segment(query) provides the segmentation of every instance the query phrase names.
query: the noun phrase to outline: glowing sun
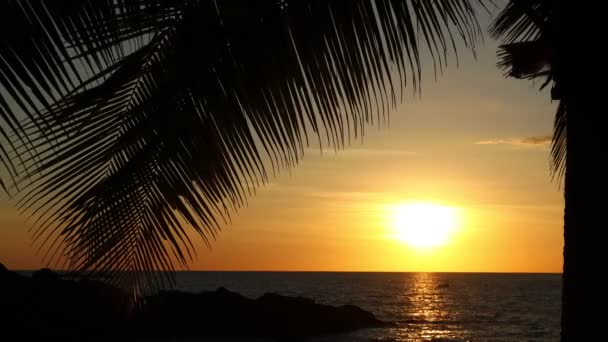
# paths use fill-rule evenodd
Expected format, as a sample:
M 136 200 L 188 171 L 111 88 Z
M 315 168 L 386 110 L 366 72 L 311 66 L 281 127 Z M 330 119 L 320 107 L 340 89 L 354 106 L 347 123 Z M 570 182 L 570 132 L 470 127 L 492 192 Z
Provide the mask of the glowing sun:
M 446 244 L 449 240 L 452 233 L 458 224 L 457 211 L 455 208 L 431 203 L 419 202 L 406 204 L 395 206 L 392 218 L 393 224 L 395 231 L 394 238 L 404 242 L 414 247 L 421 248 L 428 248 L 440 246 Z

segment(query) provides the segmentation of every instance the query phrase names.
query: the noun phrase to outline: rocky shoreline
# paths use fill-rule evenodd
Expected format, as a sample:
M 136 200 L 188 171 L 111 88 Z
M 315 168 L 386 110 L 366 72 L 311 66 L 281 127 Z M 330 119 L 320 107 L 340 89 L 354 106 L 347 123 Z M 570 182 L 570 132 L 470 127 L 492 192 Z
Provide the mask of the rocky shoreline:
M 371 313 L 353 305 L 335 306 L 320 304 L 311 299 L 268 293 L 256 299 L 251 299 L 223 288 L 197 293 L 174 291 L 163 291 L 144 298 L 141 305 L 131 311 L 127 309 L 130 298 L 124 291 L 100 282 L 87 280 L 66 280 L 49 270 L 40 270 L 27 277 L 8 270 L 0 264 L 0 316 L 5 336 L 14 336 L 19 340 L 76 340 L 80 341 L 103 340 L 171 340 L 211 338 L 215 339 L 256 338 L 288 341 L 329 334 L 343 333 L 365 328 L 381 327 L 389 324 L 379 320 Z

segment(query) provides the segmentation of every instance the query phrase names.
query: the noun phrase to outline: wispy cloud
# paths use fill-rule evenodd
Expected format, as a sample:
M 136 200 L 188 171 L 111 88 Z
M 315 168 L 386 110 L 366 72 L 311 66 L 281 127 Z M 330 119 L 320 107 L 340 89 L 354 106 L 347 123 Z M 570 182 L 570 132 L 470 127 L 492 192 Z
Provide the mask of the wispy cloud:
M 518 137 L 513 138 L 503 139 L 494 139 L 479 141 L 474 144 L 481 145 L 505 145 L 517 148 L 533 147 L 538 148 L 547 148 L 551 142 L 552 138 L 550 135 L 546 135 L 542 136 Z
M 546 136 L 539 136 L 525 137 L 521 139 L 521 143 L 523 144 L 540 145 L 545 145 L 550 144 L 552 140 L 552 136 L 548 135 L 544 135 Z

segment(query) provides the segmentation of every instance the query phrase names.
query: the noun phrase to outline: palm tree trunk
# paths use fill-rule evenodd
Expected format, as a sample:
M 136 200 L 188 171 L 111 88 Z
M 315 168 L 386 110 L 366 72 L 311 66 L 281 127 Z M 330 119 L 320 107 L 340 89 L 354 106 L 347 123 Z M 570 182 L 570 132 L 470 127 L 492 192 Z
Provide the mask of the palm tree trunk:
M 574 1 L 560 1 L 556 15 L 557 50 L 556 81 L 560 87 L 559 96 L 566 105 L 567 115 L 567 150 L 565 184 L 564 253 L 561 342 L 598 340 L 598 336 L 604 335 L 606 300 L 605 290 L 608 284 L 603 281 L 608 240 L 603 238 L 604 232 L 608 226 L 608 183 L 603 159 L 606 154 L 605 146 L 607 137 L 605 116 L 606 94 L 601 94 L 606 87 L 594 83 L 604 81 L 590 69 L 585 67 L 590 62 L 588 58 L 597 56 L 598 51 L 596 38 L 588 35 L 593 21 L 583 11 L 585 7 Z
M 567 104 L 567 151 L 565 184 L 564 250 L 562 321 L 561 341 L 589 341 L 603 330 L 605 313 L 605 289 L 607 284 L 602 281 L 608 245 L 603 236 L 608 220 L 608 188 L 603 157 L 607 152 L 601 148 L 606 144 L 606 127 L 602 119 L 605 114 L 601 111 L 603 99 L 597 90 L 592 90 L 596 85 L 585 82 L 583 72 L 571 70 L 561 84 L 567 84 L 562 100 Z
M 604 252 L 608 247 L 602 237 L 606 224 L 608 207 L 602 197 L 608 196 L 605 183 L 602 177 L 599 156 L 593 153 L 601 144 L 598 124 L 593 122 L 591 115 L 585 115 L 594 111 L 584 104 L 568 103 L 568 115 L 567 168 L 565 179 L 564 256 L 563 282 L 562 331 L 562 341 L 582 341 L 584 337 L 597 331 L 601 326 L 592 323 L 598 320 L 598 309 L 603 310 L 603 306 L 598 304 L 598 296 L 604 295 L 600 288 L 605 286 L 600 275 L 603 268 Z

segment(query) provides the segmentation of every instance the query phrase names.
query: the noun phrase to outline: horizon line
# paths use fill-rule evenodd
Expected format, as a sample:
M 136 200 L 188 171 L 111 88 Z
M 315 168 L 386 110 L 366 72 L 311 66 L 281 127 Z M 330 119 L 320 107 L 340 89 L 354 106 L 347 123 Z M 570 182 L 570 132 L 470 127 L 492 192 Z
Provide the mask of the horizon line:
M 272 273 L 434 273 L 457 274 L 551 274 L 560 275 L 564 272 L 538 271 L 352 271 L 314 270 L 216 270 L 194 269 L 192 270 L 175 270 L 174 273 L 187 272 L 231 272 Z M 46 268 L 46 266 L 38 269 L 15 269 L 14 272 L 34 272 Z M 71 270 L 57 269 L 47 268 L 56 272 L 75 272 Z M 155 271 L 159 273 L 168 271 Z

